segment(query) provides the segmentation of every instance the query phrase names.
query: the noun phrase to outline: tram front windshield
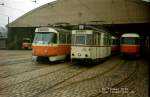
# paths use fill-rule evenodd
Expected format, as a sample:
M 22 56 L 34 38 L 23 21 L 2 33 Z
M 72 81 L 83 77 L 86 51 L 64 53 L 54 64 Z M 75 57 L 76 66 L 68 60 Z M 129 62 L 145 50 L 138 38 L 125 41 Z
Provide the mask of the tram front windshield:
M 92 36 L 93 35 L 87 34 L 73 34 L 72 37 L 72 44 L 83 45 L 90 45 L 91 44 Z
M 85 44 L 85 36 L 83 35 L 77 35 L 76 38 L 76 44 Z
M 122 38 L 121 39 L 121 43 L 124 44 L 139 44 L 139 38 L 135 37 L 124 37 Z
M 57 34 L 52 32 L 38 32 L 37 34 L 36 32 L 33 43 L 41 44 L 45 44 L 56 43 L 57 41 Z
M 27 39 L 24 39 L 23 42 L 26 43 L 31 43 L 31 40 Z

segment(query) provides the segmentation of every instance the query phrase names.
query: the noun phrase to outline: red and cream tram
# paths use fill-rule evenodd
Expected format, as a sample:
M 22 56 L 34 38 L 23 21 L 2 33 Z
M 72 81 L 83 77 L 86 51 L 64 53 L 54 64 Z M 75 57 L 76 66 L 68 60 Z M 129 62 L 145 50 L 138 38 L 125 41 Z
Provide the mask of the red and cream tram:
M 117 54 L 115 53 L 119 52 L 119 39 L 117 37 L 113 36 L 111 37 L 112 41 L 112 46 L 111 44 L 112 48 L 111 46 L 111 53 L 113 54 Z
M 120 50 L 121 54 L 126 55 L 133 55 L 138 56 L 139 55 L 140 47 L 140 36 L 138 34 L 134 33 L 126 33 L 122 35 L 120 39 Z
M 70 53 L 71 45 L 70 46 L 71 40 L 71 32 L 65 29 L 63 29 L 52 27 L 39 27 L 41 28 L 36 28 L 35 31 L 35 35 L 34 40 L 32 44 L 32 55 L 33 55 L 32 59 L 37 61 L 41 58 L 47 57 L 49 58 L 49 62 L 50 61 L 65 60 L 66 58 Z
M 30 38 L 23 38 L 22 47 L 22 49 L 32 49 L 32 42 Z

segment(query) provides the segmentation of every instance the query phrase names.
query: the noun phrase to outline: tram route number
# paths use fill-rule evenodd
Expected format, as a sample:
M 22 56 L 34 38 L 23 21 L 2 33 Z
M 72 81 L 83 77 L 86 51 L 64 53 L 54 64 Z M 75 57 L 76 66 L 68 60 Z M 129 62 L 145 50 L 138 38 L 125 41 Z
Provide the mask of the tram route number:
M 106 87 L 108 88 L 102 88 L 102 93 L 105 94 L 109 93 L 110 94 L 130 94 L 128 93 L 133 94 L 136 92 L 134 91 L 131 90 L 131 91 L 127 88 L 112 88 Z

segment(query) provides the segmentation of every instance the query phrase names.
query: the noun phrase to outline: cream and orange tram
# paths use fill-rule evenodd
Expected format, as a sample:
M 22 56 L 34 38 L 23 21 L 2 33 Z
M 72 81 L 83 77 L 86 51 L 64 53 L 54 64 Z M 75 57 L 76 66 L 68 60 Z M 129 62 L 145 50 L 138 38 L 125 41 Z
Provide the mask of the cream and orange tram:
M 45 57 L 49 58 L 49 62 L 50 61 L 65 60 L 67 56 L 70 56 L 71 44 L 70 45 L 71 41 L 71 32 L 65 29 L 63 29 L 52 27 L 39 27 L 41 28 L 36 28 L 35 31 L 35 35 L 34 40 L 32 46 L 32 55 L 33 55 L 32 59 L 38 61 L 39 61 L 40 58 L 45 58 Z
M 136 33 L 125 33 L 121 35 L 120 42 L 120 51 L 123 56 L 126 55 L 135 55 L 136 57 L 139 56 L 140 50 L 140 35 Z
M 106 29 L 102 28 L 97 28 L 92 26 L 88 26 L 80 25 L 78 30 L 72 30 L 72 37 L 71 54 L 71 59 L 74 60 L 79 60 L 90 61 L 94 61 L 92 62 L 96 61 L 96 62 L 101 60 L 102 59 L 109 57 L 111 54 L 111 36 Z

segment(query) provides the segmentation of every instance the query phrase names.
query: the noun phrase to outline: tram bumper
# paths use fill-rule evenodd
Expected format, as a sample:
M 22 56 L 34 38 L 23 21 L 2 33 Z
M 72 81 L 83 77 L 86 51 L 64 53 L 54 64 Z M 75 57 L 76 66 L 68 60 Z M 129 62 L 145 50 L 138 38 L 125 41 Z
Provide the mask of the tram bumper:
M 90 52 L 89 47 L 80 47 L 72 46 L 71 49 L 71 59 L 86 59 L 90 58 Z

